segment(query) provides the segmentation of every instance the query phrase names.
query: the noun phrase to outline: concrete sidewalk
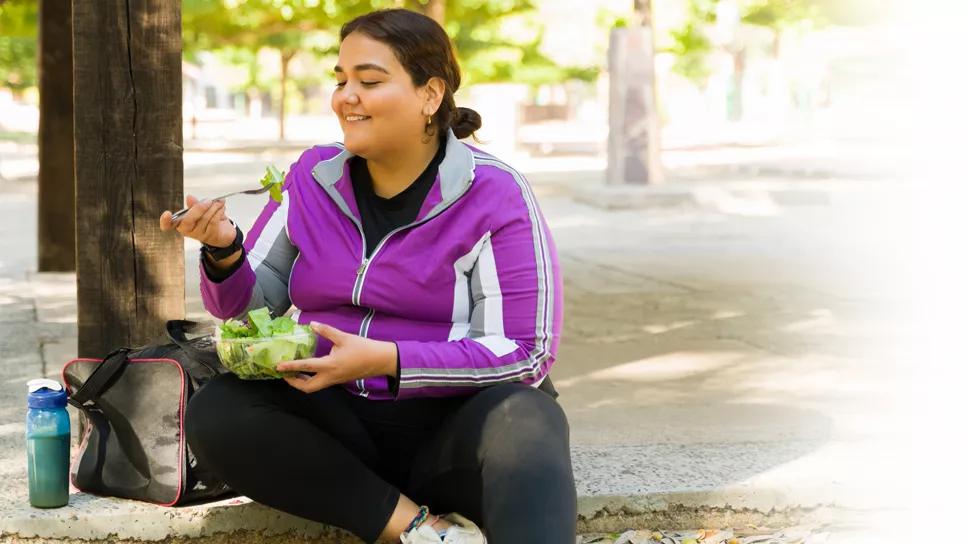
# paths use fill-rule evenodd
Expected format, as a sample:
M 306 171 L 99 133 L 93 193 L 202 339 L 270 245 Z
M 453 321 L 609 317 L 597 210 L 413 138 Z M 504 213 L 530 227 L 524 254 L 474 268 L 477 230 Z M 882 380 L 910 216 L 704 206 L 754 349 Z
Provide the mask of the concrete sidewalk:
M 803 190 L 802 181 L 778 178 L 722 181 L 661 189 L 689 195 L 688 199 L 649 198 L 647 189 L 630 197 L 602 187 L 592 168 L 586 172 L 535 172 L 529 175 L 556 240 L 565 276 L 565 331 L 553 377 L 571 425 L 572 452 L 578 487 L 581 531 L 817 522 L 835 524 L 845 542 L 859 542 L 877 520 L 904 516 L 908 494 L 909 410 L 899 392 L 909 376 L 909 330 L 899 318 L 909 301 L 900 287 L 905 270 L 904 195 L 899 186 L 834 180 L 811 184 L 809 198 L 775 198 Z M 335 543 L 341 533 L 241 499 L 195 507 L 165 508 L 73 492 L 70 506 L 45 512 L 28 507 L 23 432 L 26 380 L 44 375 L 59 378 L 61 366 L 73 356 L 76 332 L 73 274 L 35 274 L 36 187 L 27 181 L 0 185 L 0 365 L 0 540 L 149 540 L 197 538 L 213 541 L 256 539 L 269 542 L 325 536 Z M 267 161 L 281 166 L 294 160 L 294 151 L 281 150 L 256 156 L 214 155 L 186 166 L 186 191 L 201 195 L 250 184 Z M 188 316 L 203 317 L 197 291 L 197 244 L 186 242 Z M 230 213 L 242 225 L 249 225 L 264 201 L 240 198 L 229 203 Z

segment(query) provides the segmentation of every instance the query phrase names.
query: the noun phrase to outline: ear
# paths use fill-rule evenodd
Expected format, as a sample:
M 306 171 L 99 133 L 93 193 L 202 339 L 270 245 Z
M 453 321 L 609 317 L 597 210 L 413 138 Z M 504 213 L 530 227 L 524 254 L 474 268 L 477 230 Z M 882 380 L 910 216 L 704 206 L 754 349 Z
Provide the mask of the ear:
M 434 76 L 430 78 L 422 88 L 423 97 L 425 101 L 424 112 L 429 115 L 435 114 L 442 102 L 446 89 L 446 85 L 442 78 Z

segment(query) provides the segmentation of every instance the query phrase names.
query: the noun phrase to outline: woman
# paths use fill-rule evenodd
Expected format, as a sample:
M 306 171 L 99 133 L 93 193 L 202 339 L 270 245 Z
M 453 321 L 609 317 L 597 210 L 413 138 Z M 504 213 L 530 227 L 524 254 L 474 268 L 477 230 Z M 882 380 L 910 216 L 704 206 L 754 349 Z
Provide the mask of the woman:
M 217 377 L 191 399 L 185 429 L 195 456 L 236 491 L 273 508 L 351 531 L 365 541 L 479 543 L 490 543 L 573 543 L 576 527 L 576 500 L 568 443 L 568 425 L 547 375 L 555 358 L 562 321 L 562 284 L 554 245 L 529 186 L 517 172 L 493 157 L 460 141 L 482 126 L 479 115 L 453 103 L 461 78 L 447 34 L 430 18 L 405 10 L 384 10 L 362 16 L 343 26 L 332 105 L 344 132 L 344 145 L 316 146 L 304 152 L 285 178 L 282 203 L 269 202 L 245 238 L 225 214 L 224 203 L 186 199 L 191 210 L 176 224 L 165 211 L 160 225 L 202 242 L 202 296 L 207 311 L 223 319 L 266 305 L 277 316 L 296 306 L 294 317 L 320 334 L 317 358 L 280 363 L 279 370 L 301 370 L 300 378 L 246 382 L 229 373 Z

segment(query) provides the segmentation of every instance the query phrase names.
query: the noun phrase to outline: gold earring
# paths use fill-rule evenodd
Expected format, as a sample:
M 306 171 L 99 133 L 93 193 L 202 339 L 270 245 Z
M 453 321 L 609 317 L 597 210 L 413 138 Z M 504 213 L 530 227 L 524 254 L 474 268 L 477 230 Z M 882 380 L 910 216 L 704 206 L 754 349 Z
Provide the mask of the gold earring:
M 431 125 L 432 119 L 433 118 L 429 115 L 427 115 L 427 126 Z

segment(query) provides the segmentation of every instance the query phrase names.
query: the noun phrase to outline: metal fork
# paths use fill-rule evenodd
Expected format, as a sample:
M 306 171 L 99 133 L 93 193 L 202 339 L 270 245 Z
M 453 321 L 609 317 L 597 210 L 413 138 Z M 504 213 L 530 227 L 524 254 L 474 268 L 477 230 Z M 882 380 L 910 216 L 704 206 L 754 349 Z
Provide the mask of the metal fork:
M 240 194 L 255 195 L 269 191 L 272 186 L 271 184 L 257 189 L 238 191 L 230 193 L 211 199 L 204 199 L 207 200 L 222 200 L 232 196 Z M 179 220 L 184 214 L 188 212 L 190 208 L 184 208 L 172 214 L 171 219 L 172 222 Z

